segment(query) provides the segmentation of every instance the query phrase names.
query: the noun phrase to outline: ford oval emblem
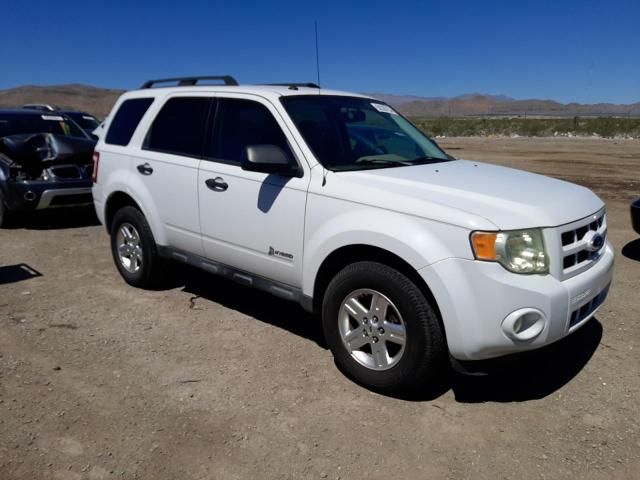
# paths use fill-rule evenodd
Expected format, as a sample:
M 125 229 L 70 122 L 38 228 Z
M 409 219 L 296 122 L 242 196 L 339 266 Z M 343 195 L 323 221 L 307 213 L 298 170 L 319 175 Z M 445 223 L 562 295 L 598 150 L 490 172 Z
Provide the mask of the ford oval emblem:
M 594 252 L 598 251 L 604 246 L 605 240 L 601 234 L 597 232 L 590 231 L 588 236 L 589 237 L 585 238 L 586 242 L 586 246 L 589 251 Z

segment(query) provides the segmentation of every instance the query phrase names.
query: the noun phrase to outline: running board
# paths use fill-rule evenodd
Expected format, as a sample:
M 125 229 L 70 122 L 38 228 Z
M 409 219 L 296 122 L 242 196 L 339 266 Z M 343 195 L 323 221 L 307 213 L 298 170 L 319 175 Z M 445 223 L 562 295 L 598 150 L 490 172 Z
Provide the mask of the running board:
M 283 283 L 252 274 L 200 256 L 170 247 L 162 246 L 158 246 L 157 248 L 160 256 L 167 259 L 179 261 L 203 270 L 209 273 L 230 279 L 241 285 L 256 288 L 267 292 L 282 299 L 299 303 L 306 310 L 311 312 L 313 308 L 313 303 L 311 298 L 303 294 L 301 289 L 296 288 Z

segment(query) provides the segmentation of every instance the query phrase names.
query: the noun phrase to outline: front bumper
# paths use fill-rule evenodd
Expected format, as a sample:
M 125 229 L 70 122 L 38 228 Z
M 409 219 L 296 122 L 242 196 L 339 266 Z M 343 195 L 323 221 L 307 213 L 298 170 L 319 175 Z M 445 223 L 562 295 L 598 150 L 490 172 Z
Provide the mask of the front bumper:
M 635 231 L 640 235 L 640 197 L 630 204 L 630 209 L 632 226 Z
M 595 313 L 603 302 L 612 279 L 614 259 L 613 251 L 608 241 L 598 261 L 589 269 L 563 281 L 551 275 L 520 275 L 509 272 L 496 263 L 453 258 L 443 260 L 420 270 L 420 274 L 431 289 L 440 310 L 446 333 L 450 354 L 458 360 L 480 360 L 539 348 L 561 339 L 584 325 Z M 538 311 L 544 321 L 534 338 L 517 339 L 505 333 L 505 325 L 512 320 L 514 312 L 520 311 Z
M 40 210 L 50 208 L 71 206 L 92 205 L 92 200 L 91 187 L 92 183 L 90 179 L 85 179 L 74 181 L 11 181 L 7 183 L 7 201 L 10 211 L 27 211 Z

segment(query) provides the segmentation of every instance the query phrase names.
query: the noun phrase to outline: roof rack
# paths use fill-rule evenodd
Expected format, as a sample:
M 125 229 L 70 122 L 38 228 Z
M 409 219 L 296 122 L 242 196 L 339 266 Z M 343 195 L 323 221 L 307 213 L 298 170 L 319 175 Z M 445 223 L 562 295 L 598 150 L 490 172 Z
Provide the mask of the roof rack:
M 265 84 L 263 85 L 274 86 L 278 86 L 297 87 L 320 88 L 320 86 L 315 83 L 309 82 L 307 83 L 271 83 Z
M 150 80 L 144 83 L 141 87 L 141 89 L 146 89 L 151 88 L 155 85 L 161 83 L 168 83 L 177 82 L 177 86 L 194 86 L 203 80 L 221 80 L 225 85 L 236 86 L 240 84 L 231 76 L 226 75 L 224 76 L 205 76 L 185 77 L 181 77 L 162 79 Z

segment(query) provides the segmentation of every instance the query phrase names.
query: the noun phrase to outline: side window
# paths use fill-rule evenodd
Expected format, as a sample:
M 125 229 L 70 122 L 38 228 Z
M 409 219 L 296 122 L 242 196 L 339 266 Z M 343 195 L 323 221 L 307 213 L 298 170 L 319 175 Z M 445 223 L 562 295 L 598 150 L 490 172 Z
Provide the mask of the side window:
M 131 138 L 141 119 L 144 115 L 153 101 L 153 98 L 137 98 L 124 101 L 116 113 L 111 123 L 105 139 L 105 143 L 109 144 L 125 146 L 129 144 Z
M 293 162 L 293 157 L 284 133 L 271 113 L 265 106 L 257 102 L 249 100 L 224 98 L 219 100 L 213 137 L 212 158 L 231 163 L 240 163 L 244 148 L 249 145 L 268 144 L 279 146 Z
M 143 149 L 190 156 L 201 157 L 203 149 L 204 130 L 209 110 L 210 99 L 205 97 L 176 97 L 168 100 L 161 109 L 154 120 L 146 136 L 143 146 Z

